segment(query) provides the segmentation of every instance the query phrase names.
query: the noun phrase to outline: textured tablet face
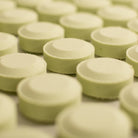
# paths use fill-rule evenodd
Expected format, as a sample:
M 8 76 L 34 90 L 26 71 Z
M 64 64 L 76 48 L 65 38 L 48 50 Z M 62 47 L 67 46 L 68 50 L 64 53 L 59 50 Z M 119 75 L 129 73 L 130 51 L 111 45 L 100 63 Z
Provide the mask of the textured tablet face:
M 63 75 L 50 73 L 49 74 L 45 74 L 31 78 L 29 78 L 24 80 L 19 83 L 17 91 L 18 91 L 19 101 L 19 107 L 21 112 L 27 117 L 35 121 L 48 123 L 53 122 L 54 122 L 56 117 L 63 109 L 68 107 L 71 106 L 76 105 L 80 103 L 81 97 L 82 88 L 79 82 L 75 79 L 71 77 Z
M 77 66 L 77 77 L 83 86 L 83 93 L 89 96 L 98 98 L 103 99 L 113 99 L 117 98 L 120 91 L 123 87 L 129 84 L 132 84 L 133 82 L 133 78 L 134 72 L 132 67 L 128 64 L 122 61 L 111 58 L 98 58 L 94 59 L 90 59 L 82 62 Z
M 83 138 L 85 137 L 90 138 L 94 137 L 99 138 L 117 138 L 115 137 L 122 138 L 129 138 L 131 134 L 131 122 L 127 115 L 119 110 L 117 110 L 113 108 L 103 104 L 96 104 L 88 103 L 86 104 L 81 104 L 81 106 L 73 107 L 65 110 L 60 114 L 59 115 L 57 119 L 58 134 L 60 138 L 64 137 L 66 138 L 70 137 L 77 138 Z M 101 116 L 102 114 L 102 118 Z
M 138 33 L 138 19 L 136 19 L 138 18 L 134 19 L 128 22 L 127 27 L 131 30 L 136 33 Z
M 45 45 L 43 51 L 44 49 L 44 58 L 48 64 L 48 70 L 49 70 L 60 73 L 67 74 L 75 74 L 76 72 L 76 68 L 77 64 L 86 59 L 93 58 L 94 58 L 95 50 L 92 44 L 89 43 L 83 40 L 72 38 L 63 38 L 65 39 L 60 39 L 52 41 L 51 41 Z

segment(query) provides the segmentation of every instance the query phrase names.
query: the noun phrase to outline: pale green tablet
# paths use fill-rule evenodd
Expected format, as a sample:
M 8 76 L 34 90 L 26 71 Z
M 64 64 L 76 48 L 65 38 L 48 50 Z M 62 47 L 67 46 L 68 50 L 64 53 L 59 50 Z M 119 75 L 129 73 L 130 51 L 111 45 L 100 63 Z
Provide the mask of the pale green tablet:
M 77 77 L 78 79 L 81 83 L 83 87 L 83 90 L 84 94 L 89 96 L 101 99 L 114 99 L 118 98 L 119 93 L 121 89 L 125 86 L 129 84 L 132 84 L 133 82 L 134 71 L 132 67 L 128 64 L 126 62 L 111 58 L 94 58 L 96 59 L 92 59 L 86 60 L 80 63 L 77 67 Z
M 137 18 L 135 19 L 134 19 L 128 22 L 127 27 L 131 30 L 138 34 L 138 18 Z
M 121 109 L 123 109 L 131 118 L 133 122 L 133 125 L 136 130 L 138 130 L 138 109 L 137 111 L 138 105 L 138 83 L 134 83 L 133 85 L 130 85 L 122 89 L 120 95 L 120 99 L 119 97 L 120 101 Z
M 17 125 L 17 116 L 16 105 L 12 99 L 9 99 L 11 98 L 5 95 L 0 93 L 0 133 L 4 131 L 10 130 L 11 129 L 15 129 L 15 128 Z M 0 136 L 2 138 L 4 137 L 2 137 Z
M 28 9 L 19 8 L 15 8 L 15 9 L 5 11 L 1 13 L 0 14 L 0 31 L 3 32 L 11 33 L 17 35 L 17 31 L 19 28 L 20 27 L 23 25 L 30 23 L 35 22 L 37 21 L 37 17 L 38 17 L 36 13 L 36 12 L 33 11 Z
M 124 5 L 131 6 L 133 0 L 110 0 L 114 3 L 112 4 L 120 4 Z
M 131 5 L 133 9 L 134 8 L 138 13 L 138 0 L 132 0 L 131 4 L 132 3 Z
M 12 53 L 17 53 L 18 42 L 16 37 L 10 34 L 6 33 L 4 33 L 0 32 L 0 56 L 1 56 Z
M 128 49 L 126 53 L 126 62 L 133 66 L 135 73 L 134 75 L 137 77 L 138 77 L 138 46 L 136 46 L 138 45 L 134 46 Z
M 125 27 L 127 26 L 127 22 L 137 17 L 137 15 L 136 11 L 126 6 L 114 5 L 112 6 L 110 6 L 102 9 L 98 11 L 98 15 L 103 18 L 104 22 L 104 25 L 107 26 L 121 26 Z
M 138 37 L 137 36 L 135 33 L 130 31 L 130 30 L 120 27 L 112 26 L 114 27 L 107 27 L 99 29 L 93 32 L 92 31 L 91 37 L 91 41 L 92 43 L 95 47 L 96 51 L 96 55 L 98 56 L 107 57 L 111 57 L 119 59 L 125 59 L 126 55 L 126 51 L 128 48 L 133 46 L 137 44 Z
M 86 103 L 85 104 L 81 104 L 81 106 L 72 107 L 65 110 L 60 114 L 59 115 L 56 122 L 57 128 L 58 137 L 61 138 L 129 138 L 131 137 L 132 129 L 132 125 L 131 121 L 127 115 L 125 113 L 118 109 L 108 106 L 104 104 Z
M 16 54 L 11 54 L 0 57 L 0 90 L 11 92 L 15 92 L 16 90 L 17 85 L 21 79 L 32 76 L 43 73 L 47 72 L 46 71 L 46 62 L 41 58 L 37 56 L 29 54 L 19 53 L 14 53 Z
M 95 52 L 94 46 L 91 44 L 83 40 L 72 38 L 63 38 L 65 39 L 60 39 L 52 41 L 51 41 L 44 46 L 43 51 L 44 55 L 44 59 L 45 59 L 48 65 L 48 70 L 55 72 L 66 74 L 75 74 L 76 72 L 76 68 L 77 64 L 86 59 L 93 58 L 94 58 Z
M 48 21 L 56 23 L 59 23 L 60 16 L 61 17 L 65 15 L 71 14 L 77 11 L 77 7 L 72 3 L 61 1 L 54 1 L 52 2 L 48 2 L 50 3 L 46 2 L 41 4 L 37 6 L 37 11 L 39 16 L 39 20 L 42 21 Z
M 64 37 L 64 29 L 59 25 L 53 23 L 47 22 L 37 22 L 35 23 L 29 24 L 21 27 L 18 31 L 19 39 L 19 45 L 22 50 L 33 53 L 41 53 L 43 52 L 43 48 L 44 44 L 51 40 L 62 38 Z
M 4 0 L 0 0 L 0 12 L 2 12 L 6 10 L 13 9 L 17 6 L 16 5 L 15 2 L 11 1 Z
M 80 11 L 84 11 L 96 13 L 99 9 L 104 8 L 111 5 L 111 1 L 109 0 L 73 0 L 75 4 L 76 4 Z
M 77 38 L 86 40 L 90 40 L 90 36 L 91 32 L 98 28 L 101 28 L 103 26 L 103 22 L 101 18 L 93 14 L 88 13 L 84 12 L 79 12 L 77 13 L 72 14 L 65 16 L 61 17 L 60 19 L 60 23 L 65 29 L 65 36 L 68 37 L 73 38 Z
M 21 7 L 30 8 L 35 10 L 36 7 L 40 4 L 44 2 L 47 2 L 45 3 L 52 1 L 50 0 L 17 0 L 17 3 L 19 7 Z
M 19 100 L 19 108 L 23 115 L 30 119 L 35 121 L 48 123 L 52 123 L 54 122 L 56 117 L 63 109 L 68 107 L 70 106 L 77 105 L 79 104 L 81 100 L 81 96 L 82 88 L 79 82 L 74 78 L 67 76 L 58 74 L 50 73 L 49 74 L 45 74 L 36 76 L 31 78 L 25 79 L 19 83 L 17 89 Z
M 19 127 L 16 129 L 1 133 L 0 132 L 0 137 L 3 138 L 52 138 L 52 136 L 49 136 L 46 132 L 40 131 L 38 129 L 27 127 L 23 126 L 25 127 Z

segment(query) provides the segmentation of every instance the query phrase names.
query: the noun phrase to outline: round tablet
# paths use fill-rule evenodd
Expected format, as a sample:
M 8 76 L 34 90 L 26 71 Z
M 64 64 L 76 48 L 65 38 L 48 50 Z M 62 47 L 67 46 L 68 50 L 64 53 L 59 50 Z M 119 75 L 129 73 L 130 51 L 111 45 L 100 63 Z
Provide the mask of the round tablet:
M 132 0 L 131 4 L 132 3 L 131 5 L 133 9 L 134 8 L 138 13 L 138 0 Z
M 119 59 L 125 59 L 126 55 L 126 50 L 130 47 L 131 47 L 138 43 L 137 42 L 138 38 L 136 34 L 127 29 L 121 27 L 117 27 L 113 26 L 115 27 L 107 27 L 99 29 L 93 32 L 92 31 L 91 37 L 91 41 L 92 43 L 95 47 L 96 51 L 96 55 L 106 57 L 111 57 Z
M 59 25 L 53 23 L 47 22 L 37 22 L 35 23 L 29 24 L 21 27 L 18 31 L 19 39 L 19 45 L 22 50 L 33 53 L 41 53 L 43 52 L 43 48 L 44 44 L 46 44 L 48 41 L 56 39 L 63 38 L 64 36 L 64 29 Z
M 0 0 L 0 12 L 11 9 L 14 9 L 16 6 L 15 2 L 11 1 Z
M 114 3 L 112 4 L 120 4 L 124 5 L 131 6 L 133 0 L 110 0 Z
M 138 33 L 138 18 L 134 19 L 128 22 L 127 26 L 128 28 L 136 33 Z
M 36 76 L 31 78 L 25 79 L 19 83 L 17 89 L 19 100 L 19 108 L 23 115 L 31 119 L 32 120 L 40 122 L 50 123 L 54 122 L 56 117 L 63 109 L 68 107 L 70 106 L 77 105 L 80 103 L 81 99 L 81 94 L 82 88 L 79 82 L 74 78 L 67 76 L 58 74 L 50 73 L 49 74 L 45 74 Z
M 115 6 L 110 6 L 102 9 L 98 11 L 98 15 L 103 18 L 104 22 L 104 25 L 107 26 L 121 26 L 125 27 L 127 26 L 127 22 L 137 17 L 137 15 L 136 11 L 126 6 L 114 5 Z
M 65 39 L 60 39 L 52 41 L 51 41 L 45 45 L 43 49 L 44 53 L 44 58 L 46 61 L 48 65 L 48 70 L 55 72 L 66 74 L 75 74 L 76 72 L 76 68 L 77 64 L 86 59 L 93 58 L 94 58 L 95 52 L 94 46 L 91 44 L 83 40 L 72 38 L 63 38 Z
M 48 21 L 56 23 L 58 23 L 60 18 L 61 17 L 65 15 L 66 15 L 76 12 L 77 9 L 75 5 L 72 3 L 67 2 L 63 1 L 54 1 L 52 2 L 46 3 L 48 2 L 46 2 L 39 5 L 38 4 L 37 11 L 38 12 L 40 21 Z
M 0 90 L 8 91 L 11 92 L 15 92 L 16 90 L 17 85 L 21 79 L 32 76 L 46 72 L 46 62 L 41 58 L 37 56 L 29 54 L 19 53 L 15 53 L 17 54 L 11 54 L 0 57 Z
M 126 53 L 126 62 L 133 66 L 135 73 L 134 75 L 137 77 L 138 77 L 138 46 L 136 46 L 138 45 L 134 46 L 128 49 Z
M 5 95 L 0 93 L 0 133 L 3 131 L 13 129 L 16 127 L 17 123 L 17 115 L 16 106 L 13 100 L 12 102 L 12 99 L 9 99 L 11 98 Z
M 17 53 L 18 42 L 16 37 L 10 34 L 0 32 L 0 56 L 1 56 L 12 53 Z
M 42 131 L 40 131 L 37 129 L 26 127 L 19 127 L 13 130 L 8 131 L 0 133 L 0 137 L 3 138 L 53 138 L 50 136 L 46 133 Z
M 125 113 L 118 109 L 108 106 L 104 104 L 86 103 L 79 106 L 78 106 L 66 109 L 60 114 L 59 115 L 56 122 L 59 138 L 85 138 L 83 137 L 92 138 L 129 138 L 131 137 L 132 125 L 131 121 L 127 115 Z
M 109 0 L 74 0 L 74 2 L 78 7 L 80 11 L 84 11 L 96 13 L 99 9 L 106 7 L 110 5 L 111 5 L 111 1 Z
M 15 9 L 5 11 L 0 14 L 0 31 L 3 32 L 11 33 L 17 35 L 17 31 L 19 28 L 21 26 L 28 23 L 36 22 L 37 20 L 37 16 L 36 12 L 33 11 L 28 9 L 19 8 L 15 8 Z
M 123 109 L 131 118 L 132 119 L 134 128 L 138 130 L 138 117 L 137 119 L 138 113 L 137 107 L 138 103 L 138 92 L 137 94 L 138 90 L 138 83 L 134 83 L 133 85 L 130 85 L 126 87 L 121 90 L 120 97 L 119 96 L 120 101 L 121 109 Z
M 34 9 L 34 11 L 37 6 L 38 5 L 44 2 L 47 2 L 45 3 L 52 1 L 50 0 L 17 0 L 17 2 L 18 6 L 28 8 Z
M 128 64 L 126 62 L 111 58 L 94 58 L 96 59 L 92 59 L 86 60 L 80 63 L 77 67 L 77 77 L 78 79 L 81 83 L 83 87 L 83 93 L 89 96 L 98 98 L 103 99 L 115 99 L 117 98 L 120 91 L 123 87 L 129 84 L 133 83 L 133 79 L 134 71 L 132 67 Z
M 98 28 L 101 28 L 103 26 L 103 22 L 102 19 L 97 16 L 93 14 L 83 12 L 79 12 L 77 13 L 76 13 L 64 16 L 60 18 L 60 24 L 64 27 L 65 31 L 65 36 L 68 37 L 73 38 L 77 38 L 86 40 L 90 40 L 90 36 L 91 32 Z

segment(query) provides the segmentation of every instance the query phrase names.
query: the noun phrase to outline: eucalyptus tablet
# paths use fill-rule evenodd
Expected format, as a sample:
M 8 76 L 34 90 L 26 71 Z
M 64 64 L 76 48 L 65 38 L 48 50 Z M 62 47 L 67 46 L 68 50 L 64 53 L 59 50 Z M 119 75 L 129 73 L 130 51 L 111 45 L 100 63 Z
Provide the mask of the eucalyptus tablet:
M 138 102 L 138 83 L 134 83 L 133 85 L 130 85 L 122 89 L 120 95 L 120 101 L 121 109 L 123 109 L 131 118 L 132 119 L 134 128 L 138 130 L 138 112 L 137 108 Z
M 83 87 L 83 90 L 84 94 L 89 96 L 92 97 L 103 99 L 114 99 L 118 98 L 119 93 L 122 88 L 127 85 L 133 83 L 133 79 L 134 71 L 132 67 L 128 64 L 126 62 L 111 58 L 94 58 L 96 59 L 92 59 L 86 60 L 77 65 L 77 77 L 78 79 L 81 83 Z
M 74 0 L 74 2 L 77 6 L 80 11 L 84 11 L 89 12 L 96 13 L 99 9 L 104 8 L 111 5 L 111 1 L 109 0 Z
M 132 129 L 132 125 L 130 120 L 128 116 L 123 112 L 122 111 L 106 105 L 102 104 L 86 103 L 88 104 L 83 104 L 80 106 L 69 108 L 65 110 L 60 114 L 59 115 L 56 122 L 57 126 L 58 136 L 60 138 L 130 138 L 131 136 Z
M 61 17 L 60 22 L 60 24 L 64 27 L 65 31 L 65 36 L 68 37 L 73 38 L 77 38 L 86 40 L 90 40 L 90 36 L 91 32 L 98 28 L 101 28 L 103 26 L 103 22 L 101 18 L 93 14 L 88 13 L 84 12 L 80 12 L 72 14 L 65 16 Z
M 2 12 L 6 10 L 13 9 L 17 6 L 16 5 L 15 2 L 6 0 L 0 0 L 0 12 Z
M 124 5 L 131 6 L 133 0 L 110 0 L 114 3 L 112 4 L 119 4 Z
M 52 41 L 51 41 L 44 46 L 43 51 L 44 55 L 44 59 L 45 59 L 48 65 L 48 70 L 55 72 L 66 74 L 75 74 L 76 72 L 76 68 L 77 64 L 86 59 L 93 58 L 94 58 L 95 52 L 94 46 L 91 44 L 83 40 L 72 38 L 63 38 L 65 39 L 60 39 Z
M 1 56 L 12 53 L 17 53 L 18 42 L 16 37 L 10 34 L 0 32 L 0 56 Z
M 13 130 L 8 131 L 1 133 L 0 132 L 0 137 L 3 138 L 53 138 L 46 133 L 42 131 L 40 131 L 37 129 L 26 127 L 19 127 Z
M 102 9 L 98 11 L 98 15 L 102 18 L 103 18 L 104 22 L 104 25 L 107 26 L 121 26 L 125 27 L 127 26 L 127 22 L 131 20 L 136 18 L 137 16 L 137 15 L 136 11 L 126 6 L 114 5 L 112 6 L 110 6 Z
M 38 21 L 37 20 L 37 16 L 36 12 L 33 11 L 28 9 L 19 8 L 15 8 L 15 9 L 5 11 L 1 13 L 0 14 L 0 31 L 3 32 L 11 33 L 17 35 L 17 31 L 19 28 L 20 27 L 23 25 L 34 22 Z
M 131 47 L 138 43 L 137 42 L 138 38 L 136 34 L 129 30 L 121 27 L 117 27 L 113 26 L 115 27 L 107 27 L 99 29 L 93 32 L 92 31 L 91 37 L 91 41 L 92 43 L 95 47 L 96 51 L 96 55 L 104 57 L 111 57 L 119 59 L 125 59 L 126 55 L 126 50 L 130 47 Z
M 23 115 L 24 115 L 32 120 L 40 122 L 50 123 L 54 122 L 56 117 L 63 109 L 68 107 L 70 106 L 77 105 L 80 103 L 81 99 L 81 94 L 82 88 L 79 82 L 74 78 L 67 76 L 58 74 L 50 73 L 49 74 L 45 74 L 26 79 L 20 82 L 17 89 L 18 93 L 19 101 L 19 108 Z
M 59 25 L 53 23 L 47 22 L 37 22 L 35 23 L 29 24 L 21 27 L 18 31 L 19 39 L 19 45 L 22 50 L 33 53 L 41 53 L 43 52 L 43 48 L 44 44 L 51 40 L 62 38 L 64 37 L 64 29 Z
M 138 46 L 134 46 L 130 48 L 129 48 L 126 53 L 126 62 L 133 66 L 135 73 L 134 75 L 137 77 L 138 77 Z
M 16 127 L 17 123 L 17 116 L 16 105 L 13 100 L 9 97 L 5 95 L 0 93 L 0 133 L 6 130 L 7 132 L 7 130 L 14 129 Z M 2 138 L 4 137 L 2 137 L 0 136 Z
M 0 90 L 12 92 L 15 92 L 16 90 L 17 85 L 21 79 L 22 80 L 24 78 L 33 76 L 38 74 L 45 73 L 46 71 L 46 62 L 41 58 L 37 56 L 29 54 L 19 53 L 14 53 L 16 54 L 11 54 L 0 57 Z
M 37 11 L 39 15 L 39 20 L 42 21 L 47 21 L 57 23 L 59 23 L 60 16 L 61 17 L 65 15 L 71 14 L 77 11 L 77 10 L 76 6 L 72 3 L 61 1 L 52 1 L 54 2 L 50 2 L 48 3 L 46 2 L 41 4 L 37 6 Z
M 136 33 L 138 33 L 138 18 L 134 19 L 128 22 L 127 27 L 131 30 Z

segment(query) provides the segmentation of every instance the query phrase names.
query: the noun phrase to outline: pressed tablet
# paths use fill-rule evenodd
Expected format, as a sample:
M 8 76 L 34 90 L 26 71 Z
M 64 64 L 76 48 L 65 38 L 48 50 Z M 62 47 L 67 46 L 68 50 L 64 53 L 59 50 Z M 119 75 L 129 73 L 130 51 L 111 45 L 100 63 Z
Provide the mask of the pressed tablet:
M 135 46 L 133 45 L 137 44 L 137 40 L 138 38 L 136 34 L 127 29 L 121 27 L 117 27 L 113 26 L 115 27 L 108 27 L 102 28 L 93 32 L 91 35 L 91 41 L 92 43 L 95 47 L 96 51 L 96 55 L 106 57 L 111 57 L 119 59 L 124 59 L 126 56 L 126 50 L 130 47 Z
M 0 14 L 0 31 L 3 32 L 11 33 L 17 35 L 17 31 L 19 27 L 25 24 L 35 22 L 37 21 L 37 16 L 36 12 L 33 11 L 28 9 L 19 8 L 15 8 L 15 9 L 5 11 Z
M 134 8 L 138 13 L 138 0 L 132 0 L 131 4 L 132 3 L 131 5 L 133 9 Z
M 115 6 L 110 6 L 102 9 L 98 11 L 98 15 L 103 18 L 104 22 L 104 25 L 107 26 L 121 26 L 125 27 L 127 26 L 127 22 L 137 17 L 137 15 L 136 11 L 126 6 L 114 5 Z
M 66 15 L 76 12 L 77 9 L 75 5 L 71 3 L 62 1 L 54 1 L 52 2 L 46 3 L 48 2 L 46 2 L 39 5 L 38 4 L 37 11 L 39 15 L 39 19 L 42 21 L 48 21 L 56 23 L 58 23 L 60 18 L 61 17 L 65 15 Z
M 119 100 L 120 98 L 121 109 L 123 109 L 127 114 L 128 112 L 128 114 L 131 118 L 132 119 L 134 128 L 138 130 L 138 112 L 137 108 L 138 102 L 138 83 L 134 83 L 133 85 L 130 85 L 126 87 L 121 90 L 120 96 Z
M 3 131 L 13 129 L 16 127 L 17 123 L 17 117 L 16 106 L 13 100 L 12 102 L 12 99 L 9 99 L 11 98 L 5 95 L 0 93 L 0 133 Z M 1 138 L 3 138 L 2 136 Z
M 78 7 L 80 11 L 84 11 L 96 13 L 99 9 L 106 7 L 110 5 L 111 5 L 111 1 L 109 0 L 74 0 L 74 2 Z
M 65 16 L 61 17 L 60 19 L 60 23 L 65 29 L 65 36 L 68 37 L 73 38 L 77 38 L 86 40 L 90 40 L 90 33 L 95 30 L 95 29 L 100 28 L 103 26 L 103 22 L 102 19 L 97 16 L 93 14 L 83 12 L 79 12 L 77 13 L 72 14 Z
M 76 72 L 76 68 L 77 64 L 86 59 L 93 58 L 94 58 L 95 50 L 93 45 L 83 40 L 72 38 L 65 38 L 63 39 L 62 39 L 51 41 L 45 45 L 43 50 L 44 55 L 44 59 L 45 59 L 48 65 L 48 70 L 55 72 L 66 74 L 75 74 Z
M 17 2 L 18 6 L 28 8 L 34 9 L 35 10 L 38 5 L 44 2 L 47 2 L 45 3 L 52 1 L 50 0 L 17 0 Z
M 133 66 L 135 73 L 134 75 L 137 77 L 138 77 L 138 46 L 136 46 L 138 45 L 134 46 L 128 49 L 126 53 L 126 62 Z
M 10 92 L 14 92 L 16 91 L 16 87 L 20 80 L 22 80 L 24 78 L 32 76 L 46 72 L 46 62 L 44 60 L 37 56 L 29 54 L 19 53 L 15 53 L 17 54 L 11 54 L 0 57 L 0 90 L 8 91 Z
M 16 37 L 10 34 L 6 33 L 4 33 L 0 32 L 0 56 L 1 56 L 12 53 L 17 53 L 17 50 L 18 42 Z
M 59 138 L 130 138 L 131 136 L 131 132 L 132 124 L 129 118 L 125 113 L 118 109 L 108 106 L 104 104 L 85 103 L 80 106 L 69 108 L 65 110 L 58 116 L 56 124 L 57 124 L 57 129 Z
M 40 122 L 50 123 L 54 122 L 57 115 L 60 112 L 65 108 L 70 106 L 77 105 L 80 103 L 81 99 L 81 94 L 82 88 L 79 82 L 74 78 L 67 76 L 58 74 L 50 73 L 49 74 L 45 74 L 36 76 L 31 78 L 25 79 L 19 83 L 17 90 L 18 91 L 19 101 L 19 108 L 22 113 L 23 114 L 27 117 L 33 120 Z
M 11 1 L 0 0 L 0 12 L 11 9 L 14 9 L 16 6 L 15 2 Z
M 134 19 L 128 22 L 127 26 L 128 28 L 136 33 L 138 33 L 138 18 Z
M 124 5 L 131 6 L 133 0 L 110 0 L 114 3 L 112 4 L 120 4 Z
M 134 71 L 132 67 L 128 64 L 126 62 L 111 58 L 94 58 L 96 59 L 92 59 L 86 60 L 80 63 L 77 67 L 77 77 L 78 79 L 81 83 L 83 87 L 83 93 L 89 96 L 98 98 L 103 99 L 115 99 L 117 98 L 120 91 L 123 87 L 129 84 L 133 83 L 133 79 Z
M 48 22 L 37 22 L 35 23 L 29 24 L 21 27 L 18 31 L 19 39 L 19 45 L 22 50 L 33 53 L 42 53 L 44 44 L 51 40 L 62 38 L 64 37 L 64 29 L 60 26 L 56 24 Z
M 25 127 L 19 127 L 13 130 L 8 131 L 1 133 L 0 132 L 0 137 L 3 138 L 53 138 L 46 133 L 47 132 L 40 131 L 37 129 L 32 128 L 28 127 L 23 126 Z

